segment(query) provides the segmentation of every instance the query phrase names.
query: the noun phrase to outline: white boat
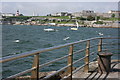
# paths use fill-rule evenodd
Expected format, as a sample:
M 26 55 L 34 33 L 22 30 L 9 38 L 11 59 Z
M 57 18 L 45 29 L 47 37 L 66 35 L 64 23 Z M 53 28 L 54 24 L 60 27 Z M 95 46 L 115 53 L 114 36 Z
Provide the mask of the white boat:
M 99 33 L 99 35 L 105 35 L 103 33 Z
M 79 25 L 77 21 L 76 22 L 77 27 L 75 28 L 70 28 L 70 30 L 78 30 Z
M 21 41 L 17 39 L 13 42 L 19 43 Z
M 53 32 L 57 30 L 51 28 L 47 28 L 43 30 L 47 32 Z
M 71 37 L 67 37 L 62 40 L 67 40 Z

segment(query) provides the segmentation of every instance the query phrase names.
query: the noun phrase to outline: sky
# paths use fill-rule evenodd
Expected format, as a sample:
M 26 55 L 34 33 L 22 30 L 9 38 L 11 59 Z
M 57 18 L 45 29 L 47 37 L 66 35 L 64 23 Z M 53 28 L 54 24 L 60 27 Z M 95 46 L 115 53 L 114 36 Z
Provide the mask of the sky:
M 74 1 L 72 0 L 68 1 L 70 2 L 26 2 L 28 1 L 24 2 L 5 2 L 5 1 L 1 3 L 2 7 L 2 10 L 0 10 L 4 13 L 16 13 L 17 10 L 19 10 L 21 14 L 28 16 L 26 15 L 29 15 L 30 16 L 34 14 L 34 15 L 39 16 L 37 15 L 42 16 L 44 16 L 51 13 L 64 12 L 68 12 L 72 13 L 75 12 L 79 12 L 83 10 L 94 10 L 96 12 L 108 12 L 110 10 L 118 10 L 118 2 L 71 2 L 69 1 Z M 46 1 L 48 0 L 44 0 Z
M 102 2 L 119 2 L 119 0 L 1 0 L 1 2 L 99 2 L 97 1 Z

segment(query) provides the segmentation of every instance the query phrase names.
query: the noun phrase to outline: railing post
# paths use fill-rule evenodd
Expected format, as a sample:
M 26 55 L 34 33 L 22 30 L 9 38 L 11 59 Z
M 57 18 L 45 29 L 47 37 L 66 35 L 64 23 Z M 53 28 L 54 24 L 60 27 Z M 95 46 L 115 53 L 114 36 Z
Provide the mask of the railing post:
M 39 54 L 35 54 L 37 55 L 34 55 L 34 58 L 32 68 L 36 68 L 36 69 L 32 71 L 32 75 L 31 76 L 32 80 L 38 80 L 39 78 Z
M 68 65 L 70 65 L 72 66 L 68 67 L 67 71 L 70 75 L 70 79 L 68 80 L 72 80 L 72 74 L 73 62 L 73 45 L 70 45 L 69 49 L 69 53 L 68 56 L 69 54 L 68 59 Z
M 102 50 L 102 38 L 100 38 L 100 40 L 98 44 L 98 52 L 101 52 Z
M 89 57 L 90 49 L 89 51 L 90 47 L 90 40 L 87 41 L 86 50 L 86 55 L 85 53 L 86 58 L 85 59 L 85 63 L 84 72 L 87 72 L 88 74 L 89 70 Z

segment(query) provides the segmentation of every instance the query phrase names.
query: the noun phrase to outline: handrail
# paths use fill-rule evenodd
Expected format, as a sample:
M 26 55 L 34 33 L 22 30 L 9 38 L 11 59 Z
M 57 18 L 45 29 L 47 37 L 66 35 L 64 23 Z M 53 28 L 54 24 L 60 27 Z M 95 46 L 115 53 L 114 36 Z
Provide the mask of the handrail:
M 63 71 L 67 68 L 71 66 L 72 65 L 68 65 L 64 67 L 54 73 L 49 75 L 45 77 L 45 79 L 49 78 L 57 74 L 62 71 Z
M 48 62 L 41 65 L 38 66 L 41 67 L 51 64 L 49 63 L 54 63 L 55 62 L 63 59 L 69 56 L 70 55 L 67 55 L 60 58 L 58 58 L 54 60 Z
M 103 51 L 107 51 L 114 50 L 120 50 L 120 49 L 103 49 Z
M 5 57 L 1 58 L 0 59 L 0 63 L 9 61 L 21 58 L 33 55 L 40 53 L 41 53 L 53 50 L 61 48 L 75 44 L 76 44 L 90 40 L 99 39 L 101 38 L 99 37 L 94 37 L 96 38 L 85 39 L 87 40 L 82 40 L 70 43 L 69 43 L 62 45 L 52 47 L 48 48 L 41 49 L 35 50 L 28 52 L 23 53 L 15 55 Z
M 120 43 L 103 43 L 103 45 L 115 45 L 120 44 Z
M 28 69 L 24 71 L 11 76 L 7 77 L 8 78 L 15 78 L 16 77 L 24 74 L 30 72 L 35 69 L 36 69 L 35 66 L 34 68 Z
M 72 74 L 79 70 L 80 69 L 84 67 L 84 71 L 87 72 L 89 71 L 89 62 L 90 64 L 89 56 L 90 56 L 96 53 L 97 52 L 90 52 L 90 49 L 95 47 L 98 46 L 98 52 L 104 51 L 104 49 L 102 49 L 103 44 L 104 45 L 109 45 L 107 44 L 102 42 L 104 38 L 105 39 L 120 39 L 120 38 L 104 37 L 94 37 L 96 38 L 92 38 L 78 41 L 70 43 L 69 43 L 62 45 L 52 47 L 48 48 L 41 49 L 35 50 L 32 51 L 19 54 L 5 57 L 1 58 L 0 59 L 0 63 L 2 63 L 13 60 L 26 57 L 34 55 L 34 60 L 33 64 L 34 63 L 32 68 L 30 69 L 28 69 L 19 73 L 8 77 L 9 78 L 14 78 L 24 74 L 32 71 L 32 76 L 30 77 L 35 78 L 39 78 L 38 72 L 39 70 L 39 68 L 41 68 L 57 61 L 59 61 L 63 59 L 68 58 L 68 65 L 62 68 L 54 73 L 49 75 L 45 77 L 46 78 L 44 79 L 49 78 L 55 75 L 60 73 L 60 72 L 65 70 L 66 68 L 68 72 L 71 80 L 72 80 Z M 69 50 L 69 54 L 59 58 L 53 60 L 43 64 L 39 65 L 39 54 L 43 53 L 44 52 L 51 51 L 57 49 L 63 48 L 65 47 L 70 47 Z M 81 49 L 74 52 L 73 53 L 73 48 L 75 44 L 82 43 L 84 42 L 87 42 L 86 48 L 85 49 Z M 84 52 L 82 51 L 86 51 L 86 55 L 73 62 L 73 55 L 75 55 L 77 53 Z M 85 61 L 85 64 L 78 68 L 74 71 L 72 69 L 73 65 L 79 61 L 80 61 L 83 60 Z M 100 40 L 98 44 L 92 45 L 90 45 L 90 42 L 93 40 Z
M 85 51 L 87 49 L 85 48 L 83 49 L 81 49 L 75 52 L 72 53 L 74 54 Z
M 120 37 L 100 37 L 103 39 L 120 39 Z

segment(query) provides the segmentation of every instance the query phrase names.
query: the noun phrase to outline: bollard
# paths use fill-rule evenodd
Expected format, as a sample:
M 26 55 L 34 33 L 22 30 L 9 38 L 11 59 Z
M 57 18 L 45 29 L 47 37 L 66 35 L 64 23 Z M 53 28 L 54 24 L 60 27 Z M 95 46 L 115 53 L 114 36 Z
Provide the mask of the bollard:
M 98 72 L 101 73 L 109 73 L 111 70 L 111 57 L 113 54 L 112 53 L 104 52 L 100 52 L 98 55 Z

